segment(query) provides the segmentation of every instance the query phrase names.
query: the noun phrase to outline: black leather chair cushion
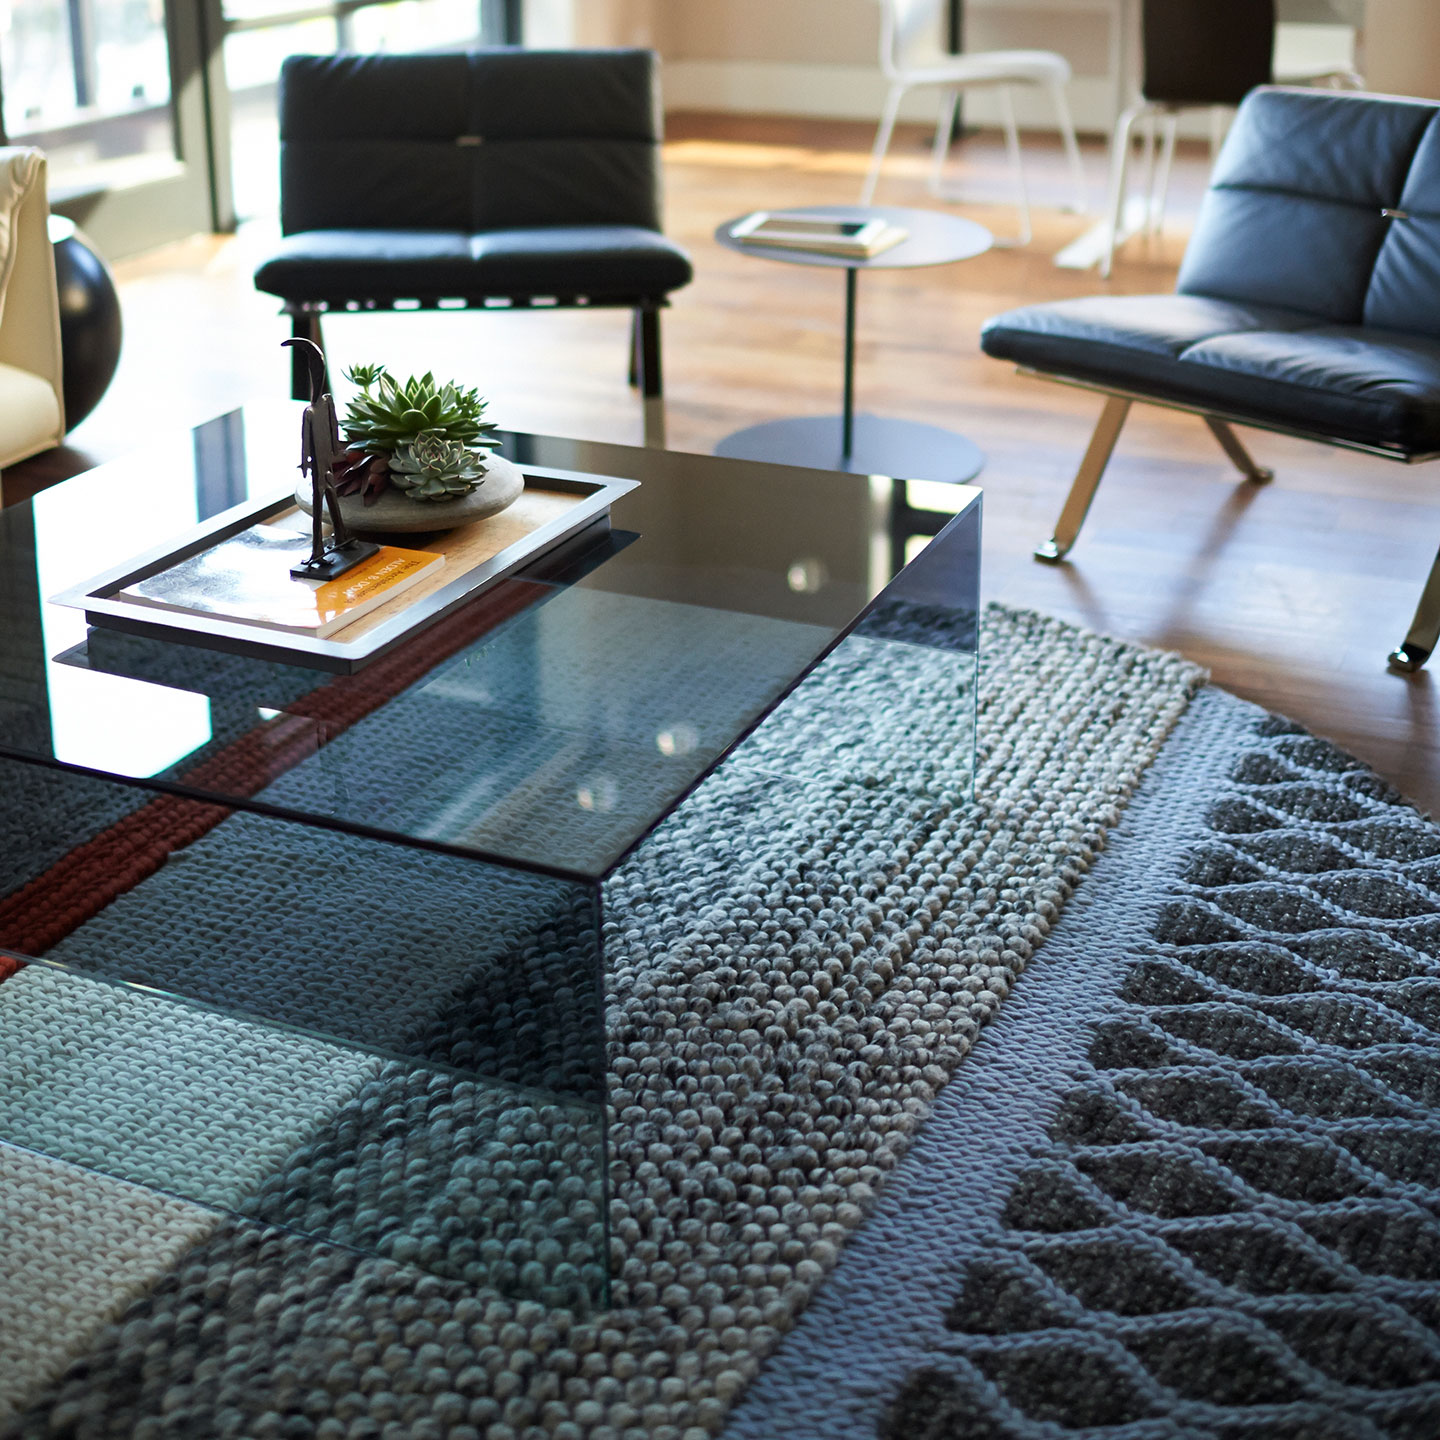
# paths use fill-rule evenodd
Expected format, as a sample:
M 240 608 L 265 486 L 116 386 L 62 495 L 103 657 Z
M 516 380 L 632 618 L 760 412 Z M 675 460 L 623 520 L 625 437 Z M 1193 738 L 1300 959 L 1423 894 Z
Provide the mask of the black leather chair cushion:
M 1179 295 L 1087 298 L 1027 308 L 993 318 L 984 328 L 981 345 L 987 354 L 1076 379 L 1330 437 L 1424 453 L 1440 451 L 1440 340 L 1362 326 L 1337 326 L 1296 310 Z
M 505 50 L 439 55 L 291 56 L 282 67 L 280 86 L 282 231 L 423 228 L 475 230 L 555 224 L 631 225 L 658 230 L 658 149 L 660 133 L 652 52 L 638 50 L 553 52 Z
M 386 303 L 397 299 L 557 294 L 557 277 L 564 277 L 563 293 L 597 298 L 649 296 L 668 292 L 690 282 L 693 267 L 683 250 L 656 231 L 632 226 L 586 226 L 511 229 L 476 233 L 455 229 L 341 229 L 309 231 L 287 237 L 255 274 L 258 288 L 281 297 L 339 302 L 359 296 Z
M 1435 120 L 1436 106 L 1423 102 L 1388 101 L 1377 104 L 1331 92 L 1273 89 L 1256 92 L 1246 102 L 1220 156 L 1181 267 L 1177 291 L 1296 309 L 1343 324 L 1364 324 L 1365 299 L 1372 272 L 1393 222 L 1381 212 L 1398 207 L 1418 145 Z
M 1374 267 L 1364 307 L 1364 323 L 1405 331 L 1440 336 L 1440 123 L 1432 123 L 1422 138 L 1398 202 L 1399 217 L 1392 219 Z

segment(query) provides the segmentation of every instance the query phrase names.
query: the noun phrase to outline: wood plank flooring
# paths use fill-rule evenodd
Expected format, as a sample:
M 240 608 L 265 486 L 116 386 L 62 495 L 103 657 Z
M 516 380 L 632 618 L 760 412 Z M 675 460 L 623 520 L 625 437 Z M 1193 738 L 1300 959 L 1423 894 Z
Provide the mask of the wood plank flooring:
M 1241 482 L 1198 419 L 1137 406 L 1069 564 L 1047 568 L 1031 560 L 1032 545 L 1048 535 L 1101 404 L 1096 396 L 1027 378 L 980 354 L 977 333 L 986 316 L 1020 304 L 1078 294 L 1168 291 L 1207 172 L 1203 151 L 1181 154 L 1165 237 L 1126 247 L 1110 281 L 1053 267 L 1051 256 L 1093 221 L 1054 209 L 1070 198 L 1056 148 L 1028 139 L 1037 235 L 1032 243 L 938 269 L 866 274 L 860 287 L 857 395 L 860 409 L 952 426 L 986 450 L 984 591 L 989 598 L 1041 609 L 1125 638 L 1176 649 L 1211 669 L 1217 683 L 1330 737 L 1372 765 L 1426 810 L 1440 811 L 1440 712 L 1435 677 L 1390 675 L 1383 656 L 1403 636 L 1440 537 L 1440 468 L 1406 467 L 1254 431 L 1244 438 L 1278 478 L 1263 489 Z M 837 273 L 769 263 L 722 249 L 710 238 L 718 223 L 759 206 L 852 202 L 857 196 L 872 132 L 867 125 L 672 115 L 666 161 L 668 230 L 692 250 L 698 275 L 664 319 L 668 444 L 706 452 L 733 429 L 786 415 L 834 412 L 839 402 L 843 287 Z M 275 303 L 252 289 L 250 271 L 276 233 L 273 222 L 254 221 L 233 237 L 199 237 L 117 266 L 127 330 L 125 356 L 111 393 L 65 449 L 6 472 L 7 502 L 58 477 L 140 447 L 157 428 L 198 421 L 247 399 L 285 395 L 288 370 Z M 641 405 L 625 384 L 626 316 L 623 312 L 334 317 L 326 340 L 339 366 L 362 360 L 456 375 L 490 396 L 492 416 L 509 427 L 639 444 Z M 950 207 L 1007 235 L 1015 227 L 1002 146 L 984 133 L 957 146 L 955 169 L 970 202 Z M 877 200 L 927 206 L 923 135 L 901 130 Z M 1094 205 L 1103 199 L 1104 148 L 1086 145 Z

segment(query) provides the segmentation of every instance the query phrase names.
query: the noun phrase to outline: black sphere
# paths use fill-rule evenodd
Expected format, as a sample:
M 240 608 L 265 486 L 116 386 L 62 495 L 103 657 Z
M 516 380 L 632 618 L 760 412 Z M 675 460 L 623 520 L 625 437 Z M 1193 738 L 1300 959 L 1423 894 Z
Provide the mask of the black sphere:
M 103 260 L 66 219 L 51 216 L 50 233 L 55 261 L 60 317 L 62 361 L 62 383 L 67 431 L 72 429 L 94 409 L 110 384 L 118 364 L 122 339 L 121 311 L 114 280 Z

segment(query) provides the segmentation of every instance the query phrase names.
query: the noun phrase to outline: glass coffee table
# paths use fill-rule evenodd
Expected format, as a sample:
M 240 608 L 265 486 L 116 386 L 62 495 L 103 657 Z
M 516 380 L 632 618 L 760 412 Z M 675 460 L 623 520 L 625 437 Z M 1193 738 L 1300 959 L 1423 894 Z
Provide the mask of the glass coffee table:
M 205 519 L 293 484 L 299 406 L 237 411 L 0 511 L 5 577 L 0 650 L 0 869 L 0 1141 L 286 1230 L 507 1294 L 590 1311 L 607 1303 L 609 1274 L 605 940 L 608 889 L 644 866 L 645 840 L 672 815 L 683 825 L 708 777 L 782 797 L 816 781 L 816 754 L 767 743 L 764 723 L 799 685 L 808 694 L 861 646 L 870 665 L 921 657 L 974 720 L 980 492 L 957 487 L 955 516 L 897 577 L 890 570 L 892 486 L 877 478 L 519 434 L 506 436 L 506 453 L 533 477 L 560 470 L 639 481 L 583 534 L 350 675 L 88 625 L 51 597 Z M 875 739 L 864 715 L 837 715 L 847 764 Z

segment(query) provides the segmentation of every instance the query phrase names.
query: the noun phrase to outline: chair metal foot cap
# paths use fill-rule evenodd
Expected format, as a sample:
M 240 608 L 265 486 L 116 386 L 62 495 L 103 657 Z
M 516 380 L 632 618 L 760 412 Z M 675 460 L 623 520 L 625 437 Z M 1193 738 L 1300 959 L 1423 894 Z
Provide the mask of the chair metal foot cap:
M 1397 672 L 1409 674 L 1419 671 L 1430 656 L 1431 651 L 1407 642 L 1389 654 L 1387 658 L 1389 668 Z
M 1270 483 L 1274 479 L 1275 473 L 1273 469 L 1257 467 L 1248 477 L 1251 482 L 1258 485 Z
M 1037 546 L 1033 553 L 1035 559 L 1047 563 L 1059 563 L 1068 551 L 1060 548 L 1054 539 L 1050 539 Z

